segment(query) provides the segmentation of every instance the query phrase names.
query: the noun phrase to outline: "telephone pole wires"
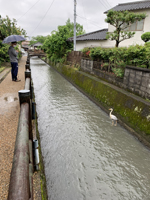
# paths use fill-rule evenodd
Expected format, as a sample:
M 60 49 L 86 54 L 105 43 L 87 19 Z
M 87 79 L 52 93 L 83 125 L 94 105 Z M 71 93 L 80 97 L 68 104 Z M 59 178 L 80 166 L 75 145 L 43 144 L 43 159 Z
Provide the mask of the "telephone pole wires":
M 77 6 L 76 0 L 74 0 L 74 51 L 76 51 L 76 4 Z

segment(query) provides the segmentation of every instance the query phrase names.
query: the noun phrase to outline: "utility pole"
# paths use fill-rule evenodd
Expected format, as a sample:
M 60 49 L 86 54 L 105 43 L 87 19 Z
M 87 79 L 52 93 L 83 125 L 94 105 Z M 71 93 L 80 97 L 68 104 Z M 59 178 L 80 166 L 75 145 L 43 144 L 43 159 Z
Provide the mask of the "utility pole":
M 74 51 L 76 51 L 76 4 L 77 6 L 76 0 L 74 0 Z

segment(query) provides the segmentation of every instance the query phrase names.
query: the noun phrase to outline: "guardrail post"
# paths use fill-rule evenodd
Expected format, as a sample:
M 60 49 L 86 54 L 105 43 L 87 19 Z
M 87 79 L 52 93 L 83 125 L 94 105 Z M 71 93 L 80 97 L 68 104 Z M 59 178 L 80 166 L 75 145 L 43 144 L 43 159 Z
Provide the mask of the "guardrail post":
M 30 90 L 21 90 L 17 93 L 19 93 L 19 98 L 20 106 L 22 105 L 20 104 L 26 103 L 30 104 Z
M 30 65 L 31 64 L 26 64 L 25 67 L 26 71 L 27 69 L 30 70 L 31 70 Z
M 26 64 L 30 64 L 30 60 L 28 60 L 27 59 Z

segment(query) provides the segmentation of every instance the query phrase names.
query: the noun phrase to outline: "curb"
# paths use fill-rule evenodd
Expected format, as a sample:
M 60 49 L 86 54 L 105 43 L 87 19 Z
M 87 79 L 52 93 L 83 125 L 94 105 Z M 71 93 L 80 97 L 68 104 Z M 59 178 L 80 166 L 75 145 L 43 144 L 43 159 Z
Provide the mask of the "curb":
M 5 74 L 1 76 L 0 77 L 0 84 L 2 82 L 9 73 L 11 70 L 11 68 L 7 70 L 7 68 L 2 72 L 1 73 Z M 0 73 L 0 75 L 1 75 L 1 74 Z

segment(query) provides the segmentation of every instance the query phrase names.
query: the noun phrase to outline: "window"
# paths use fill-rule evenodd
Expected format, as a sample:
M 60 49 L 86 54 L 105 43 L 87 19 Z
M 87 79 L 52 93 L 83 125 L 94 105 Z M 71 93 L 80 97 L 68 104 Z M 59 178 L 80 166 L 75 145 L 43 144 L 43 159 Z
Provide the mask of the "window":
M 124 29 L 126 31 L 142 31 L 144 26 L 144 18 L 143 20 L 134 22 L 133 24 L 129 25 L 130 26 Z M 125 24 L 124 27 L 126 26 Z
M 137 32 L 139 30 L 143 30 L 144 22 L 144 20 L 140 20 L 142 21 L 138 21 L 137 24 Z

